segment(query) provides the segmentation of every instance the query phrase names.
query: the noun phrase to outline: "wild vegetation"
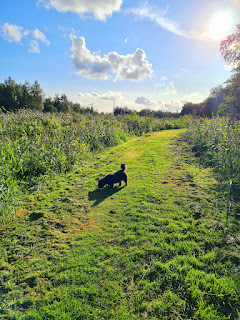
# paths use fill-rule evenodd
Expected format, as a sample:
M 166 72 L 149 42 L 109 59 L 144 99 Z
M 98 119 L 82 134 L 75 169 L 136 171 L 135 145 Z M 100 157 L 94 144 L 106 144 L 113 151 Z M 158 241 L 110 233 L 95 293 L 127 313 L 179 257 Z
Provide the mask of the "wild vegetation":
M 134 115 L 114 117 L 110 115 L 102 115 L 89 113 L 84 115 L 74 113 L 70 114 L 53 114 L 27 110 L 23 110 L 13 113 L 8 113 L 0 115 L 0 161 L 1 165 L 0 196 L 0 217 L 5 219 L 15 213 L 13 209 L 17 207 L 17 199 L 23 197 L 22 192 L 32 191 L 40 185 L 43 178 L 50 175 L 54 172 L 65 172 L 69 171 L 74 163 L 79 162 L 90 157 L 92 153 L 118 144 L 127 140 L 130 136 L 141 135 L 148 132 L 174 128 L 179 128 L 186 127 L 187 123 L 187 118 L 157 120 L 149 117 L 144 118 Z
M 18 210 L 17 220 L 8 226 L 2 227 L 0 260 L 1 316 L 7 320 L 80 319 L 165 319 L 231 320 L 239 318 L 239 276 L 237 269 L 239 262 L 237 247 L 237 226 L 232 217 L 227 220 L 228 205 L 217 196 L 216 189 L 217 182 L 213 177 L 210 169 L 201 168 L 183 139 L 179 139 L 180 130 L 172 130 L 137 137 L 96 155 L 90 160 L 74 165 L 73 170 L 65 175 L 59 175 L 47 183 L 45 189 L 32 195 L 24 207 Z M 116 170 L 121 162 L 126 162 L 129 181 L 128 187 L 106 188 L 102 190 L 96 189 L 98 178 L 109 172 Z
M 187 138 L 192 147 L 192 149 L 199 158 L 202 164 L 212 167 L 218 179 L 222 184 L 230 202 L 229 210 L 230 210 L 238 214 L 240 206 L 239 200 L 240 190 L 240 122 L 229 118 L 220 118 L 219 117 L 212 119 L 198 120 L 196 119 L 190 123 L 187 133 Z

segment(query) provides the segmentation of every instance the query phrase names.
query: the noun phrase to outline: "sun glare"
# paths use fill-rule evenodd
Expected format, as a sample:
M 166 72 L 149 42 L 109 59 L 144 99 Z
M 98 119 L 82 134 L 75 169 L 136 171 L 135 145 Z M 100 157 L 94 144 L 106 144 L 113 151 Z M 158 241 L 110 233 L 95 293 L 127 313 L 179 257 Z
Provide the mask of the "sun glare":
M 231 12 L 227 11 L 226 12 L 220 11 L 215 13 L 212 17 L 209 22 L 209 25 L 208 36 L 213 39 L 218 40 L 224 39 L 228 34 L 230 34 L 233 27 L 233 18 Z

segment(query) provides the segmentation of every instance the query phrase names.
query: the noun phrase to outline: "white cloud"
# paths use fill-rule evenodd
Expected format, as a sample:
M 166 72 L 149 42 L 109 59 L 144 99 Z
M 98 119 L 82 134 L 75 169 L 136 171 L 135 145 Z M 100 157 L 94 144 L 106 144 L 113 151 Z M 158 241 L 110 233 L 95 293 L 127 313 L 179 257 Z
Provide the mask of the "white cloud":
M 22 26 L 13 25 L 6 23 L 0 28 L 2 31 L 2 37 L 9 42 L 15 42 L 20 43 L 23 38 L 30 40 L 30 47 L 29 52 L 36 53 L 40 53 L 39 45 L 39 41 L 47 45 L 51 44 L 50 43 L 47 39 L 43 32 L 42 33 L 39 29 L 31 30 L 24 30 Z
M 176 90 L 173 82 L 170 82 L 166 88 L 165 92 L 163 92 L 163 94 L 168 95 L 174 95 L 178 92 Z
M 186 95 L 184 95 L 183 99 L 183 103 L 188 102 L 201 102 L 204 98 L 202 94 L 198 92 L 194 92 Z
M 181 68 L 180 71 L 183 72 L 189 72 L 190 70 L 183 68 Z
M 167 102 L 163 102 L 160 107 L 161 110 L 166 111 L 173 112 L 180 111 L 182 109 L 182 105 L 183 105 L 181 101 L 169 101 Z
M 151 109 L 152 110 L 158 110 L 174 112 L 178 110 L 181 110 L 183 103 L 180 101 L 154 101 L 149 99 L 142 96 L 136 98 L 135 103 L 138 105 L 142 105 Z M 138 106 L 137 109 L 139 109 Z
M 60 12 L 72 12 L 77 13 L 80 17 L 84 17 L 85 14 L 91 14 L 94 18 L 98 20 L 105 21 L 107 17 L 112 15 L 114 11 L 119 11 L 123 0 L 39 0 L 37 4 L 41 4 L 47 8 L 54 8 Z
M 179 23 L 175 21 L 170 19 L 166 15 L 168 10 L 160 10 L 156 7 L 151 7 L 146 1 L 143 6 L 136 8 L 131 8 L 124 11 L 128 14 L 131 14 L 141 19 L 147 19 L 157 24 L 162 28 L 179 36 L 190 39 L 204 40 L 208 40 L 215 41 L 220 39 L 212 35 L 209 31 L 205 32 L 192 29 L 188 31 L 184 30 Z M 216 23 L 213 23 L 214 30 L 219 36 L 224 37 L 222 33 L 219 34 L 219 32 L 216 28 Z M 222 30 L 226 30 L 227 26 L 221 26 Z M 226 12 L 221 14 L 226 17 Z M 229 29 L 227 34 L 225 35 L 229 34 L 231 29 Z M 220 21 L 218 17 L 217 24 Z M 227 19 L 221 19 L 225 21 Z M 235 0 L 238 1 L 240 0 Z
M 34 29 L 36 30 L 32 30 L 32 34 L 35 39 L 40 41 L 46 44 L 47 45 L 51 44 L 50 43 L 47 39 L 45 35 L 38 29 Z
M 115 80 L 121 79 L 136 80 L 141 80 L 147 77 L 151 77 L 152 73 L 151 64 L 145 59 L 146 57 L 144 50 L 140 49 L 136 49 L 135 54 L 120 55 L 116 52 L 111 52 L 101 57 L 100 55 L 95 53 L 91 53 L 89 49 L 86 48 L 85 37 L 77 37 L 74 35 L 70 35 L 70 39 L 72 40 L 72 47 L 71 49 L 72 53 L 71 57 L 74 64 L 76 70 L 76 74 L 84 78 L 101 79 L 107 79 L 114 77 Z
M 11 24 L 6 23 L 1 27 L 2 31 L 3 38 L 9 42 L 20 42 L 21 40 L 24 36 L 23 27 L 15 25 L 11 25 Z
M 135 101 L 136 104 L 145 105 L 143 106 L 152 107 L 156 107 L 157 103 L 153 101 L 149 100 L 149 99 L 142 96 L 141 97 L 137 97 Z
M 169 79 L 165 76 L 164 76 L 160 78 L 160 81 L 167 81 Z
M 95 92 L 89 93 L 83 93 L 79 92 L 78 95 L 78 96 L 83 97 L 85 96 L 94 98 L 102 100 L 108 100 L 112 101 L 121 100 L 123 99 L 122 93 L 121 92 L 117 92 L 109 91 L 108 92 L 100 94 Z
M 173 82 L 172 81 L 168 83 L 157 83 L 153 85 L 156 87 L 163 88 L 165 91 L 161 94 L 168 95 L 175 95 L 177 92 L 175 88 L 175 86 Z M 168 78 L 164 77 L 162 79 L 164 80 Z
M 39 44 L 36 40 L 32 40 L 30 43 L 30 47 L 29 52 L 36 53 L 40 53 Z
M 173 112 L 181 110 L 184 103 L 184 101 L 178 100 L 174 101 L 168 100 L 163 101 L 156 100 L 142 96 L 138 96 L 135 100 L 129 99 L 124 96 L 122 92 L 112 91 L 102 93 L 94 92 L 79 92 L 74 96 L 72 100 L 80 103 L 85 106 L 93 105 L 101 112 L 111 112 L 114 105 L 113 103 L 116 102 L 116 105 L 120 105 L 128 107 L 130 109 L 139 111 L 146 108 L 156 111 L 157 110 L 168 111 Z
M 122 100 L 123 98 L 122 93 L 120 92 L 116 92 L 108 91 L 108 92 L 101 95 L 98 95 L 98 98 L 102 100 L 113 100 L 111 101 Z
M 153 21 L 159 25 L 164 29 L 180 36 L 188 38 L 191 38 L 191 35 L 180 28 L 179 24 L 172 20 L 168 19 L 165 15 L 166 15 L 166 11 L 160 11 L 150 7 L 149 7 L 146 2 L 143 7 L 137 8 L 132 8 L 127 10 L 126 12 L 134 15 L 141 18 L 145 18 Z
M 124 43 L 127 43 L 128 39 L 129 38 L 125 38 Z

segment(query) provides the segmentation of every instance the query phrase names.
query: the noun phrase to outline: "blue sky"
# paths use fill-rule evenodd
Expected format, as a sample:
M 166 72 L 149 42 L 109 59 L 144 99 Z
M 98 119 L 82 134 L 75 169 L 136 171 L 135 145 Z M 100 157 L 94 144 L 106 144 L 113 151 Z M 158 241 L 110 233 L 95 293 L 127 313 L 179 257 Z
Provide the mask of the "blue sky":
M 233 32 L 236 24 L 240 22 L 240 0 L 151 0 L 147 1 L 125 0 L 9 0 L 0 2 L 0 83 L 10 76 L 19 83 L 38 81 L 47 96 L 65 93 L 71 101 L 79 102 L 84 106 L 92 105 L 97 111 L 111 112 L 114 104 L 139 110 L 144 108 L 173 111 L 180 110 L 185 101 L 200 102 L 208 96 L 211 88 L 223 83 L 229 78 L 231 69 L 221 58 L 219 52 L 219 44 L 229 33 Z

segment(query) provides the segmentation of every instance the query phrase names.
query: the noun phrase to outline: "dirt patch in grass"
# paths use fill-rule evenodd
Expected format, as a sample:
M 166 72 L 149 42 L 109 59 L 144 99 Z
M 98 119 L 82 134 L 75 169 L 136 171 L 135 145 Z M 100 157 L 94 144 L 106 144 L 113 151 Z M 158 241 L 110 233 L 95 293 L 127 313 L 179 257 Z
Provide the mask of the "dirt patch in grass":
M 128 152 L 124 154 L 124 157 L 127 159 L 136 158 L 140 155 L 138 153 L 134 152 Z

